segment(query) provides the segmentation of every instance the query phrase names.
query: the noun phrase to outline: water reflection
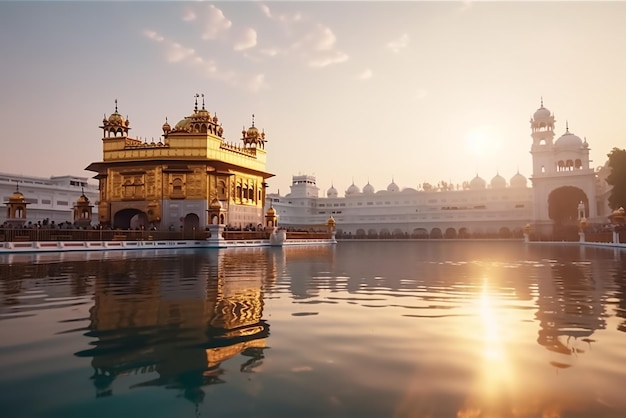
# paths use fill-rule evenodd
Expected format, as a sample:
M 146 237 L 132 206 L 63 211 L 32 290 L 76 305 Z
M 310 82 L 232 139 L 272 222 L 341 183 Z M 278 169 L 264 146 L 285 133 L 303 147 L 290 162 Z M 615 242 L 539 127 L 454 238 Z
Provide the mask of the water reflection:
M 112 382 L 127 374 L 156 374 L 131 385 L 130 389 L 149 386 L 160 386 L 181 391 L 183 397 L 195 403 L 202 402 L 204 397 L 203 386 L 225 382 L 224 371 L 220 366 L 225 360 L 242 355 L 240 371 L 248 373 L 262 362 L 270 325 L 263 319 L 263 285 L 275 276 L 261 252 L 240 251 L 236 252 L 210 252 L 203 258 L 191 253 L 172 258 L 116 260 L 105 263 L 96 277 L 93 306 L 90 310 L 90 329 L 85 335 L 93 339 L 90 343 L 93 347 L 76 353 L 79 357 L 90 357 L 94 373 L 91 378 L 99 396 L 113 395 Z M 227 276 L 227 270 L 236 262 L 239 272 L 238 277 Z
M 607 313 L 603 300 L 607 291 L 600 276 L 594 281 L 590 262 L 555 262 L 550 266 L 551 272 L 551 277 L 539 281 L 539 287 L 537 304 L 538 308 L 536 316 L 540 326 L 537 342 L 551 351 L 568 356 L 584 353 L 585 349 L 582 345 L 587 346 L 594 341 L 591 337 L 595 331 L 605 329 Z M 551 361 L 552 365 L 558 368 L 565 368 L 571 366 L 571 358 L 561 361 Z
M 335 247 L 162 252 L 21 254 L 0 261 L 0 383 L 7 387 L 0 399 L 12 411 L 17 410 L 19 393 L 28 393 L 40 408 L 55 401 L 43 383 L 59 372 L 66 382 L 78 381 L 88 394 L 66 403 L 95 402 L 101 407 L 148 395 L 157 404 L 163 391 L 185 401 L 179 402 L 199 415 L 264 416 L 524 417 L 546 416 L 617 417 L 626 406 L 621 396 L 624 331 L 626 327 L 626 257 L 619 251 L 572 247 L 528 247 L 518 243 L 405 243 L 342 243 Z M 38 329 L 27 342 L 16 341 L 17 327 L 27 322 Z M 43 416 L 36 410 L 27 410 L 23 416 Z M 69 361 L 76 369 L 56 370 Z M 22 369 L 39 372 L 21 377 Z M 76 392 L 67 388 L 68 399 Z

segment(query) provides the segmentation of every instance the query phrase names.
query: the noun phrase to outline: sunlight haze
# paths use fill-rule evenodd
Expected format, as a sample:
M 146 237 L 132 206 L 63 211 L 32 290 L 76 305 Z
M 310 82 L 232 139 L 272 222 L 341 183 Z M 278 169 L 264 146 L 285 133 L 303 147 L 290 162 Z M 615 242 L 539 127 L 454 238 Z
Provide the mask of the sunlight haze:
M 158 141 L 166 118 L 173 125 L 193 111 L 195 93 L 205 94 L 206 109 L 220 117 L 227 141 L 239 143 L 242 129 L 252 124 L 266 132 L 270 192 L 288 193 L 292 174 L 315 174 L 321 196 L 333 184 L 341 196 L 352 181 L 361 188 L 369 181 L 379 191 L 393 180 L 402 188 L 443 181 L 459 184 L 479 175 L 488 181 L 498 173 L 508 180 L 517 172 L 531 177 L 530 118 L 541 102 L 556 115 L 556 137 L 564 133 L 567 120 L 570 132 L 588 140 L 594 167 L 603 165 L 612 147 L 625 147 L 626 59 L 626 2 L 335 2 L 0 2 L 0 51 L 2 55 L 0 111 L 3 134 L 0 172 L 46 177 L 67 174 L 92 177 L 83 168 L 102 159 L 101 118 L 114 112 L 116 98 L 120 113 L 129 118 L 132 136 Z

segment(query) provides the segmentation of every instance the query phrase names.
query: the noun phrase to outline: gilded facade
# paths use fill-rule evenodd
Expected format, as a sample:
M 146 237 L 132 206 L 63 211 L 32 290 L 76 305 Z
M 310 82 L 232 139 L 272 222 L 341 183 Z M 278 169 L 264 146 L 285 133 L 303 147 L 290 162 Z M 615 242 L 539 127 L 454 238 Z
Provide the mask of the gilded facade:
M 100 189 L 100 197 L 97 209 L 100 224 L 122 229 L 150 228 L 191 231 L 203 229 L 211 222 L 207 213 L 211 203 L 220 202 L 224 215 L 220 222 L 235 227 L 257 226 L 263 222 L 266 179 L 273 175 L 266 171 L 265 133 L 254 126 L 254 118 L 251 127 L 242 131 L 241 143 L 236 144 L 227 142 L 224 137 L 224 130 L 217 116 L 210 113 L 205 108 L 203 95 L 200 109 L 198 103 L 200 96 L 196 95 L 193 113 L 185 117 L 173 127 L 165 120 L 162 137 L 158 142 L 148 142 L 129 136 L 130 122 L 118 112 L 116 100 L 115 110 L 109 117 L 105 116 L 100 127 L 103 131 L 103 160 L 89 165 L 86 169 L 97 173 Z

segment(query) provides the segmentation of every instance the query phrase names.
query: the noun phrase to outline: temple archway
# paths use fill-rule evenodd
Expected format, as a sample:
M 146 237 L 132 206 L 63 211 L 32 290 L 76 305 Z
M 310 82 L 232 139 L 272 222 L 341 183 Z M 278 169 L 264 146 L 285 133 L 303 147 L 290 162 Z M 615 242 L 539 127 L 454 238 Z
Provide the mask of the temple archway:
M 553 229 L 554 239 L 565 240 L 576 240 L 578 229 L 578 208 L 581 201 L 583 202 L 585 209 L 584 214 L 585 218 L 589 216 L 589 202 L 587 196 L 584 191 L 577 187 L 569 186 L 563 186 L 552 191 L 548 197 L 548 215 L 554 222 Z
M 440 228 L 433 228 L 430 233 L 430 238 L 433 239 L 440 239 L 444 237 Z
M 579 188 L 571 186 L 563 186 L 552 191 L 548 198 L 549 211 L 548 212 L 549 216 L 555 223 L 555 225 L 577 225 L 578 221 L 578 206 L 581 201 L 585 204 L 585 217 L 589 217 L 589 201 L 584 191 Z
M 183 224 L 183 234 L 186 239 L 194 239 L 198 237 L 199 227 L 199 217 L 193 213 L 189 213 L 184 217 Z
M 113 222 L 113 227 L 117 229 L 129 230 L 142 229 L 147 229 L 148 223 L 148 218 L 145 212 L 141 211 L 137 209 L 127 208 L 129 209 L 123 209 L 119 211 L 114 215 Z
M 457 238 L 457 233 L 455 229 L 453 228 L 447 228 L 445 232 L 444 238 L 451 239 Z
M 412 238 L 423 239 L 429 238 L 428 237 L 428 231 L 424 228 L 415 228 L 412 233 Z

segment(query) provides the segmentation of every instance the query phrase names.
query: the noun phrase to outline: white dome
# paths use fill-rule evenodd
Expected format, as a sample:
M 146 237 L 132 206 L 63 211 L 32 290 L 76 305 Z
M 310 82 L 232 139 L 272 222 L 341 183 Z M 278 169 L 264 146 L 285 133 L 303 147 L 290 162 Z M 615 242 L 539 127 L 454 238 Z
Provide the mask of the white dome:
M 484 189 L 486 186 L 486 181 L 477 175 L 476 176 L 476 177 L 471 180 L 470 183 L 470 189 L 475 190 L 480 189 Z
M 360 188 L 353 183 L 352 183 L 345 192 L 346 196 L 360 193 Z
M 519 188 L 523 188 L 527 187 L 527 181 L 526 177 L 522 175 L 519 172 L 513 176 L 510 181 L 511 188 L 512 187 Z
M 331 186 L 331 188 L 329 188 L 326 194 L 328 198 L 334 198 L 338 197 L 338 193 L 334 186 Z
M 363 193 L 366 194 L 373 194 L 375 190 L 373 186 L 368 182 L 364 187 L 363 189 Z
M 555 143 L 555 147 L 560 148 L 581 148 L 583 145 L 583 140 L 575 134 L 571 133 L 567 130 L 561 137 L 559 137 Z
M 498 174 L 497 173 L 492 179 L 490 183 L 491 188 L 497 189 L 506 187 L 506 181 L 503 177 Z
M 399 188 L 396 183 L 392 180 L 392 181 L 387 187 L 387 191 L 391 192 L 395 192 L 399 191 Z
M 547 119 L 551 117 L 551 111 L 546 108 L 542 105 L 533 115 L 533 119 L 536 120 L 543 119 Z

